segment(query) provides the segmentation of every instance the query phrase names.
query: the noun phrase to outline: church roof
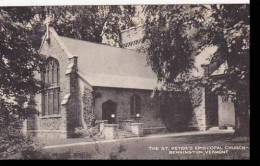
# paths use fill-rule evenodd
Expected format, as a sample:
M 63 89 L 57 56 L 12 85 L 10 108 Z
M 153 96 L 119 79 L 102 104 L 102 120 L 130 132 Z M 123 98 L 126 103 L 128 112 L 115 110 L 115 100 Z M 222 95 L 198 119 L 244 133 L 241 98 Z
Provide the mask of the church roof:
M 71 55 L 70 56 L 78 56 L 78 67 L 80 75 L 92 86 L 109 87 L 121 88 L 142 89 L 146 89 L 151 90 L 155 88 L 157 84 L 157 79 L 155 74 L 147 63 L 145 55 L 133 50 L 124 49 L 96 43 L 85 41 L 59 36 L 59 38 L 68 51 Z

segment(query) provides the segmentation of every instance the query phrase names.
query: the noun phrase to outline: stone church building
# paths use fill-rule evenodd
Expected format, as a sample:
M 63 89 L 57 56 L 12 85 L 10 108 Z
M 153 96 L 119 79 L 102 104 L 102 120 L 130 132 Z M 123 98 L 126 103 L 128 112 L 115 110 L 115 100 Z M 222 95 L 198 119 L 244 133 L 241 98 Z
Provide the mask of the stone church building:
M 91 118 L 95 118 L 97 122 L 105 121 L 109 124 L 116 124 L 143 123 L 143 133 L 152 133 L 168 129 L 164 119 L 161 115 L 162 100 L 152 98 L 153 89 L 158 85 L 156 75 L 146 61 L 145 55 L 135 50 L 142 36 L 142 32 L 139 27 L 133 28 L 122 32 L 122 44 L 124 48 L 111 47 L 111 46 L 59 36 L 52 27 L 48 27 L 43 39 L 40 53 L 46 57 L 46 64 L 42 74 L 36 77 L 44 82 L 44 89 L 35 97 L 39 114 L 31 119 L 27 121 L 27 131 L 32 133 L 36 136 L 46 138 L 54 138 L 56 139 L 73 137 L 76 128 L 81 127 L 86 128 L 91 120 Z M 208 97 L 205 88 L 202 87 L 202 98 L 198 107 L 190 111 L 191 117 L 185 125 L 193 130 L 206 130 L 212 127 L 223 126 L 234 126 L 234 104 L 228 100 L 224 100 L 219 96 L 214 96 Z M 181 122 L 186 115 L 180 110 L 175 113 L 182 116 L 171 117 L 170 113 L 166 120 L 174 121 L 176 119 Z M 172 108 L 176 108 L 176 104 L 173 99 L 170 103 Z M 172 126 L 177 128 L 179 126 Z

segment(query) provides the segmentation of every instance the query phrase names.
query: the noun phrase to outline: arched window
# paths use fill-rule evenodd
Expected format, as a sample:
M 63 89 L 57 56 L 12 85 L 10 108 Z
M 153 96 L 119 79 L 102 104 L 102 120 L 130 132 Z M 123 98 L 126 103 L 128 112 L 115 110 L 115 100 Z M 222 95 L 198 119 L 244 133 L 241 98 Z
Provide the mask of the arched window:
M 130 109 L 131 117 L 136 117 L 137 113 L 138 114 L 140 115 L 141 111 L 140 113 L 141 107 L 141 100 L 140 96 L 136 95 L 132 95 L 134 96 L 131 96 L 130 101 Z
M 44 89 L 42 93 L 42 114 L 43 116 L 48 115 L 59 114 L 60 112 L 60 96 L 59 77 L 59 64 L 57 60 L 53 58 L 48 58 L 46 62 L 45 70 L 42 73 L 42 80 L 44 84 Z

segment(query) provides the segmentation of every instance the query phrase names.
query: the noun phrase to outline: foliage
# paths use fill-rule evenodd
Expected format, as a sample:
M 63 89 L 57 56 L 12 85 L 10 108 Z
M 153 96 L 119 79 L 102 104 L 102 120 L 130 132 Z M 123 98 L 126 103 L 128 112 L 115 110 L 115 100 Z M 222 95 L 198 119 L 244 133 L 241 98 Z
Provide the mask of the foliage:
M 191 121 L 192 115 L 192 111 L 193 107 L 194 107 L 190 101 L 188 96 L 187 93 L 179 92 L 173 91 L 175 92 L 172 92 L 164 93 L 162 100 L 161 106 L 160 107 L 160 111 L 161 117 L 168 131 L 175 132 L 185 131 L 190 130 L 189 126 Z
M 212 85 L 213 80 L 216 84 L 211 88 L 215 91 L 222 94 L 231 96 L 235 102 L 236 101 L 241 102 L 241 99 L 237 99 L 241 96 L 241 90 L 246 96 L 244 97 L 249 98 L 249 37 L 250 33 L 249 18 L 249 5 L 213 5 L 212 8 L 212 21 L 208 25 L 206 34 L 202 31 L 200 35 L 204 35 L 208 36 L 206 40 L 201 43 L 203 44 L 208 43 L 220 46 L 215 55 L 212 59 L 212 62 L 227 60 L 229 68 L 225 71 L 228 76 L 223 80 L 216 80 L 208 79 L 209 85 Z
M 158 76 L 159 80 L 163 82 L 166 86 L 173 83 L 180 82 L 184 83 L 191 77 L 181 77 L 185 75 L 191 75 L 190 71 L 194 68 L 194 58 L 206 47 L 213 45 L 219 46 L 218 47 L 217 51 L 211 59 L 211 63 L 217 63 L 218 65 L 227 60 L 229 67 L 226 73 L 229 77 L 221 81 L 208 79 L 203 81 L 209 85 L 216 84 L 212 90 L 224 93 L 233 94 L 243 86 L 247 86 L 248 82 L 249 70 L 249 5 L 172 5 L 163 6 L 148 6 L 145 8 L 147 15 L 145 27 L 145 36 L 144 41 L 148 40 L 150 44 L 147 50 L 148 55 L 148 59 Z
M 128 28 L 134 25 L 131 19 L 135 12 L 135 8 L 132 6 L 62 6 L 58 7 L 47 7 L 46 9 L 53 17 L 53 25 L 55 29 L 61 35 L 78 39 L 90 41 L 99 43 L 103 42 L 110 45 L 115 46 L 120 46 L 120 31 L 127 28 Z
M 95 125 L 89 126 L 87 128 L 79 127 L 75 129 L 75 135 L 76 137 L 85 138 L 92 138 L 94 141 L 97 136 L 98 139 L 99 135 L 97 134 L 101 134 L 99 132 L 99 127 L 96 123 Z
M 44 153 L 41 152 L 41 145 L 32 140 L 30 137 L 24 137 L 24 133 L 22 131 L 22 122 L 20 118 L 13 116 L 9 116 L 9 124 L 3 123 L 0 124 L 1 129 L 0 130 L 0 159 L 30 159 L 43 158 L 47 158 Z
M 8 157 L 8 155 L 16 153 L 18 151 L 23 151 L 27 148 L 27 144 L 30 144 L 28 139 L 24 138 L 21 132 L 22 130 L 22 124 L 23 120 L 36 112 L 34 108 L 35 103 L 33 97 L 41 88 L 41 83 L 35 79 L 35 72 L 39 71 L 40 67 L 42 64 L 42 59 L 37 52 L 38 42 L 39 38 L 36 38 L 38 32 L 34 29 L 39 26 L 39 22 L 34 20 L 34 8 L 25 7 L 23 8 L 0 8 L 0 41 L 1 39 L 0 48 L 0 121 L 0 127 L 1 147 L 0 149 L 1 157 Z
M 93 92 L 88 88 L 84 88 L 83 97 L 82 96 L 83 106 L 83 111 L 84 121 L 87 125 L 91 125 L 91 124 L 95 117 L 93 114 Z
M 188 73 L 193 66 L 194 56 L 198 50 L 196 46 L 196 39 L 194 34 L 197 27 L 199 23 L 199 19 L 203 13 L 197 11 L 203 10 L 199 7 L 194 9 L 189 5 L 175 5 L 159 6 L 155 6 L 147 6 L 145 9 L 147 16 L 145 26 L 145 34 L 144 41 L 149 41 L 149 46 L 147 49 L 148 56 L 148 60 L 151 64 L 154 70 L 157 74 L 159 81 L 166 83 L 172 83 L 175 79 L 180 73 Z
M 36 80 L 34 76 L 36 71 L 38 71 L 42 61 L 41 57 L 38 55 L 36 47 L 33 38 L 34 32 L 33 27 L 38 25 L 29 24 L 30 20 L 34 15 L 30 14 L 31 10 L 30 8 L 18 8 L 17 11 L 12 8 L 2 8 L 0 14 L 0 31 L 1 29 L 0 37 L 1 41 L 0 46 L 0 87 L 0 100 L 1 112 L 4 113 L 4 112 L 13 113 L 23 117 L 28 112 L 33 109 L 27 105 L 34 105 L 34 100 L 33 102 L 32 97 L 40 88 L 40 82 Z M 18 12 L 24 12 L 26 11 L 29 13 L 19 15 Z
M 190 91 L 196 86 L 205 86 L 211 89 L 214 93 L 231 97 L 235 103 L 236 108 L 237 124 L 245 124 L 244 127 L 249 125 L 248 117 L 249 101 L 249 37 L 250 33 L 249 18 L 249 5 L 169 5 L 153 6 L 145 6 L 146 17 L 144 42 L 150 43 L 146 51 L 148 55 L 147 58 L 157 75 L 163 86 L 169 89 L 180 89 L 184 91 Z M 221 77 L 214 77 L 194 78 L 191 71 L 196 69 L 194 64 L 194 60 L 198 54 L 206 48 L 213 45 L 218 48 L 212 57 L 209 57 L 210 63 L 206 66 L 209 70 L 212 65 L 218 66 L 227 61 L 228 68 Z

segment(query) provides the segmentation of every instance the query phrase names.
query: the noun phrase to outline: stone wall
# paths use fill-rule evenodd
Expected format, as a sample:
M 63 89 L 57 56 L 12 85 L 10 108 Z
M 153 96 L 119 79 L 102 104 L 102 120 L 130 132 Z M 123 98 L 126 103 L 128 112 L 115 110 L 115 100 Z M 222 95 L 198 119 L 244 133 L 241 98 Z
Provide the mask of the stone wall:
M 62 130 L 38 130 L 36 131 L 28 131 L 28 135 L 35 136 L 37 136 L 39 140 L 43 143 L 57 142 L 60 139 L 66 139 L 67 137 L 67 132 Z
M 205 103 L 205 88 L 201 87 L 199 87 L 194 89 L 188 94 L 190 94 L 192 105 L 193 106 L 192 117 L 190 124 L 190 127 L 196 130 L 200 130 L 202 131 L 206 130 L 206 120 Z
M 91 86 L 87 84 L 85 80 L 79 76 L 78 78 L 79 80 L 80 89 L 79 96 L 80 96 L 79 100 L 81 104 L 81 111 L 82 123 L 82 127 L 87 127 L 88 124 L 89 126 L 91 122 L 94 117 L 92 116 L 93 114 L 93 105 L 94 101 L 93 97 L 93 91 Z
M 190 93 L 197 97 L 193 98 L 193 100 L 197 102 L 195 103 L 194 103 L 192 119 L 190 125 L 193 129 L 200 130 L 206 130 L 212 127 L 220 127 L 220 128 L 232 126 L 233 128 L 235 125 L 235 118 L 234 103 L 229 99 L 224 100 L 224 97 L 220 96 L 216 96 L 216 100 L 215 102 L 209 99 L 211 97 L 208 93 L 205 88 L 201 87 L 195 89 Z
M 117 118 L 116 116 L 117 121 L 131 119 L 130 110 L 130 97 L 135 94 L 139 95 L 141 99 L 141 111 L 140 115 L 141 115 L 139 122 L 145 123 L 144 124 L 144 129 L 154 128 L 159 127 L 165 127 L 160 117 L 160 105 L 158 100 L 154 101 L 151 97 L 151 95 L 152 91 L 146 90 L 120 89 L 122 88 L 109 88 L 95 87 L 94 89 L 96 96 L 94 106 L 94 112 L 97 119 L 102 119 L 102 104 L 107 101 L 111 100 L 117 104 Z
M 61 104 L 60 113 L 59 115 L 51 116 L 42 116 L 42 106 L 41 93 L 37 94 L 35 98 L 37 106 L 36 107 L 39 112 L 38 118 L 37 116 L 36 119 L 36 125 L 37 125 L 35 133 L 40 137 L 50 137 L 57 138 L 58 133 L 62 133 L 60 137 L 65 137 L 67 132 L 66 105 Z M 59 64 L 60 74 L 59 73 L 60 83 L 60 102 L 64 101 L 64 97 L 70 93 L 70 79 L 66 73 L 67 68 L 71 62 L 65 52 L 61 47 L 60 45 L 54 36 L 57 34 L 50 33 L 50 42 L 45 41 L 40 51 L 40 53 L 46 57 L 52 57 L 58 60 Z M 41 78 L 39 74 L 35 78 L 40 79 Z M 52 133 L 57 133 L 55 134 L 50 134 Z
M 222 96 L 218 96 L 218 104 L 219 112 L 218 116 L 219 120 L 219 126 L 220 128 L 225 127 L 234 127 L 235 125 L 235 111 L 234 104 L 231 100 L 230 98 L 226 99 Z
M 75 128 L 83 126 L 82 125 L 82 119 L 83 121 L 82 112 L 82 106 L 80 102 L 81 98 L 80 93 L 80 85 L 77 73 L 77 65 L 76 67 L 77 62 L 77 58 L 72 58 L 71 61 L 74 61 L 74 65 L 75 65 L 70 73 L 67 73 L 67 75 L 70 79 L 70 96 L 69 100 L 67 104 L 65 104 L 67 112 L 67 117 L 66 115 L 67 121 L 67 125 L 68 137 L 74 137 Z

